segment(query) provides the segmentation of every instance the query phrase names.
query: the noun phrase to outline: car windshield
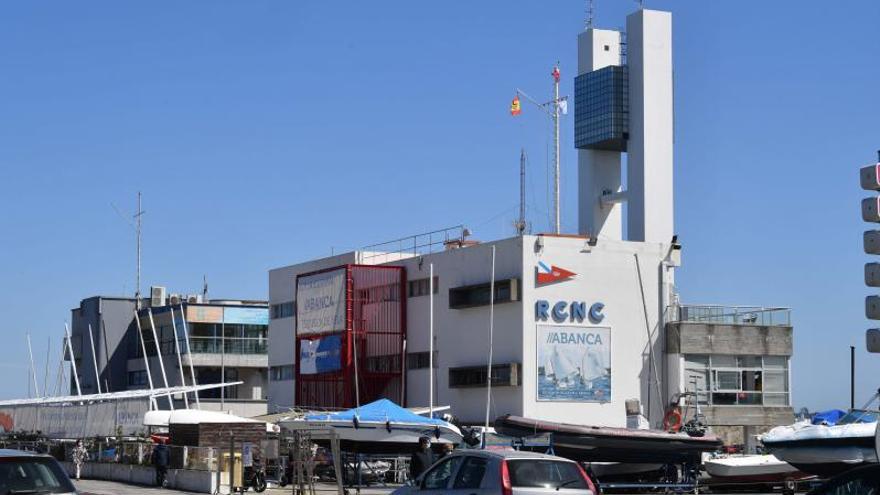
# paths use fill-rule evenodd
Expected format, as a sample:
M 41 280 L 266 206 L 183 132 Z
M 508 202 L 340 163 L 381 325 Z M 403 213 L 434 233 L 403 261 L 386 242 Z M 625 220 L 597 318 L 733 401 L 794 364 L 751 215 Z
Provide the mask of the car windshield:
M 55 461 L 51 459 L 38 457 L 30 458 L 14 457 L 16 458 L 0 458 L 0 495 L 59 493 L 74 493 L 75 489 L 66 475 Z
M 520 459 L 508 461 L 511 482 L 514 487 L 531 487 L 573 489 L 587 489 L 588 487 L 576 464 L 572 462 L 543 459 Z

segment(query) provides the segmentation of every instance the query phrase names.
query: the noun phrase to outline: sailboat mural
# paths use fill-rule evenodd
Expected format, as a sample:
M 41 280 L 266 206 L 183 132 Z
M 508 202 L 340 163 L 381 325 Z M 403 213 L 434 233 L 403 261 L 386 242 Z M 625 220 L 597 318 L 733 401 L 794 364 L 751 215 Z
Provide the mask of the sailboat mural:
M 608 402 L 611 398 L 610 363 L 610 332 L 609 328 L 583 327 L 567 327 L 539 325 L 537 331 L 538 362 L 543 364 L 538 370 L 538 400 L 551 401 Z

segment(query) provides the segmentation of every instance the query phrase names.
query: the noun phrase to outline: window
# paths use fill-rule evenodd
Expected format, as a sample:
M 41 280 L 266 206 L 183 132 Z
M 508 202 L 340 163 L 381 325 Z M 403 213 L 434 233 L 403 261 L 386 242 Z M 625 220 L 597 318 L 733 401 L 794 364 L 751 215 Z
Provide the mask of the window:
M 138 371 L 133 371 L 128 373 L 128 386 L 143 386 L 148 384 L 148 378 L 147 374 L 145 370 Z
M 487 382 L 486 378 L 487 366 L 480 366 L 453 368 L 449 368 L 449 388 L 457 388 L 484 387 Z M 517 386 L 521 385 L 520 377 L 521 371 L 521 367 L 519 363 L 507 363 L 492 366 L 492 382 L 493 386 Z
M 407 354 L 407 370 L 421 369 L 425 369 L 429 367 L 429 352 L 415 352 Z M 435 350 L 433 364 L 434 368 L 438 368 L 437 361 L 437 352 Z
M 589 489 L 577 465 L 573 462 L 549 460 L 524 459 L 508 461 L 511 482 L 514 487 L 555 488 L 563 484 L 569 489 Z
M 430 282 L 429 278 L 424 278 L 407 281 L 408 291 L 408 297 L 415 297 L 428 295 L 429 291 Z M 433 276 L 433 293 L 437 295 L 439 288 L 439 280 L 437 276 Z
M 11 457 L 0 463 L 0 493 L 38 493 L 45 494 L 76 493 L 76 490 L 58 463 L 52 459 L 36 457 Z
M 487 460 L 479 457 L 466 457 L 459 471 L 452 489 L 476 489 L 480 488 L 484 476 L 487 468 Z
M 294 301 L 287 302 L 278 304 L 274 304 L 270 306 L 270 319 L 278 319 L 290 317 L 294 316 Z
M 442 490 L 446 488 L 451 477 L 462 460 L 462 456 L 453 456 L 439 463 L 425 475 L 422 488 L 428 490 Z
M 490 304 L 490 292 L 491 288 L 490 283 L 485 283 L 474 285 L 449 289 L 449 308 L 454 309 L 463 309 L 482 306 L 486 306 Z M 495 285 L 494 303 L 499 303 L 514 302 L 519 300 L 519 279 L 513 278 L 512 279 L 496 280 Z
M 274 366 L 270 368 L 270 380 L 275 381 L 288 381 L 294 379 L 294 365 L 287 365 L 283 366 Z
M 685 367 L 686 391 L 696 391 L 699 403 L 713 405 L 750 405 L 783 406 L 789 405 L 788 356 L 771 356 L 695 355 L 684 355 Z

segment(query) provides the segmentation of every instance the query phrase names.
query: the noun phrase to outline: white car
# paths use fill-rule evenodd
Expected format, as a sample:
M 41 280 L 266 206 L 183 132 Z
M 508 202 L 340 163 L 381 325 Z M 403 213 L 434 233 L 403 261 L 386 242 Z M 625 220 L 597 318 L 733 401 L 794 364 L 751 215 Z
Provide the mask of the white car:
M 24 451 L 4 449 L 0 449 L 0 495 L 12 495 L 19 494 L 36 495 L 59 494 L 77 494 L 76 490 L 65 471 L 53 457 Z
M 595 486 L 581 466 L 571 460 L 549 455 L 509 450 L 476 450 L 462 449 L 451 454 L 434 463 L 428 470 L 408 485 L 394 491 L 392 495 L 421 495 L 450 494 L 473 495 L 526 495 L 541 494 L 592 495 L 598 494 Z

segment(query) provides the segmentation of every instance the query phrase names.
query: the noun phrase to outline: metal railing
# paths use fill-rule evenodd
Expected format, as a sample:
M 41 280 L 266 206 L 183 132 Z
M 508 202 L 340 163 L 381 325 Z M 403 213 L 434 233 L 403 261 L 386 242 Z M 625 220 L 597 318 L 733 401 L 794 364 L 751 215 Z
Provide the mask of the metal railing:
M 204 353 L 249 354 L 267 354 L 267 348 L 268 340 L 260 338 L 231 338 L 209 337 L 190 337 L 190 349 L 193 354 Z M 180 345 L 185 347 L 185 342 Z M 181 352 L 185 352 L 184 347 Z
M 790 308 L 781 307 L 741 306 L 713 305 L 680 305 L 667 308 L 667 322 L 684 322 L 707 323 L 737 325 L 777 326 L 791 326 Z
M 408 257 L 412 257 L 427 254 L 444 250 L 449 242 L 463 242 L 471 234 L 462 224 L 456 226 L 406 237 L 362 247 L 362 263 L 369 264 L 378 264 Z

